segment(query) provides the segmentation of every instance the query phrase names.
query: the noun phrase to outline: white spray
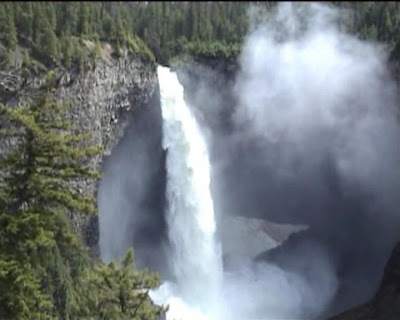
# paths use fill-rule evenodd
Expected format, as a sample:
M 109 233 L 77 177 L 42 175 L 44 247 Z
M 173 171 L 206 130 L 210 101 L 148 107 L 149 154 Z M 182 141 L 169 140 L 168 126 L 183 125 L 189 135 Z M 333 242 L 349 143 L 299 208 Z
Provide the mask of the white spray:
M 199 310 L 196 315 L 191 310 L 190 319 L 198 319 L 216 317 L 216 313 L 222 278 L 222 264 L 220 248 L 215 239 L 216 224 L 214 214 L 213 202 L 210 190 L 210 165 L 206 145 L 195 119 L 185 102 L 183 89 L 176 75 L 167 68 L 159 66 L 158 73 L 160 88 L 162 113 L 163 121 L 163 146 L 167 151 L 167 197 L 168 201 L 167 220 L 172 248 L 171 258 L 176 284 L 173 295 L 180 297 L 178 303 L 176 298 L 171 299 L 172 292 L 167 292 L 168 297 L 161 298 L 163 300 L 167 299 L 170 306 L 169 318 L 178 316 L 185 319 L 189 316 L 182 305 L 186 303 L 188 311 L 195 305 Z M 163 290 L 171 291 L 170 284 L 167 289 L 161 288 L 156 296 L 160 297 Z M 179 314 L 172 316 L 174 305 Z
M 333 285 L 328 284 L 326 289 L 322 283 L 319 290 L 310 287 L 305 280 L 295 274 L 264 263 L 255 265 L 251 260 L 242 261 L 240 266 L 230 272 L 223 273 L 220 245 L 215 238 L 216 226 L 213 204 L 210 188 L 210 165 L 206 146 L 199 127 L 184 100 L 184 91 L 175 74 L 163 67 L 158 67 L 163 123 L 163 148 L 167 150 L 167 191 L 168 207 L 167 212 L 168 234 L 173 249 L 169 258 L 175 278 L 173 282 L 166 282 L 157 290 L 150 292 L 150 296 L 155 303 L 169 306 L 167 320 L 209 320 L 278 319 L 297 319 L 302 318 L 298 311 L 304 306 L 314 311 L 315 307 L 311 305 L 321 296 L 323 301 L 317 305 L 324 305 L 331 295 Z M 317 283 L 319 279 L 331 279 L 330 267 L 322 267 L 322 273 L 317 270 L 313 271 Z M 317 266 L 323 266 L 323 260 L 316 247 L 311 251 L 322 260 Z M 292 297 L 290 305 L 283 303 L 288 296 Z
M 241 72 L 237 78 L 238 107 L 233 115 L 238 128 L 247 127 L 241 139 L 260 135 L 269 144 L 280 145 L 277 161 L 271 160 L 274 174 L 251 178 L 256 182 L 272 177 L 279 182 L 293 181 L 305 188 L 314 185 L 312 177 L 327 149 L 333 155 L 342 178 L 364 187 L 369 193 L 376 194 L 384 206 L 396 208 L 398 184 L 398 154 L 393 147 L 398 145 L 398 126 L 393 110 L 395 105 L 394 86 L 385 76 L 385 56 L 374 46 L 342 33 L 336 28 L 336 11 L 317 4 L 300 7 L 285 3 L 279 5 L 266 26 L 259 26 L 247 37 L 240 60 Z M 167 193 L 168 205 L 167 220 L 172 251 L 169 258 L 173 266 L 175 283 L 166 283 L 150 294 L 155 304 L 169 304 L 168 320 L 313 319 L 326 309 L 335 295 L 337 288 L 336 267 L 326 249 L 317 243 L 305 243 L 284 259 L 291 268 L 260 262 L 241 260 L 223 274 L 219 246 L 215 239 L 215 221 L 213 203 L 210 191 L 210 166 L 206 145 L 196 122 L 183 98 L 183 89 L 174 73 L 159 66 L 158 73 L 161 92 L 161 103 L 163 122 L 163 146 L 167 151 Z M 307 217 L 309 222 L 326 221 L 325 225 L 336 229 L 340 235 L 347 220 L 346 212 L 339 217 L 335 210 L 295 210 L 296 215 Z M 386 224 L 381 226 L 377 216 L 378 239 L 383 239 L 383 233 L 395 234 Z M 273 155 L 266 153 L 266 157 L 250 154 L 240 155 L 248 158 L 258 156 L 252 163 L 262 160 L 268 163 Z M 292 199 L 277 191 L 265 199 L 276 197 L 282 202 Z M 117 235 L 115 242 L 126 244 L 114 228 L 110 230 Z M 229 214 L 231 204 L 227 200 L 222 214 Z M 103 229 L 111 229 L 104 218 L 100 223 Z M 242 180 L 240 184 L 248 187 L 253 181 Z M 246 189 L 232 184 L 232 191 Z M 325 192 L 317 183 L 314 190 Z M 353 243 L 358 237 L 354 234 L 349 243 Z M 285 214 L 284 210 L 277 210 L 274 214 Z M 127 221 L 120 216 L 120 225 Z M 393 223 L 393 231 L 398 226 Z

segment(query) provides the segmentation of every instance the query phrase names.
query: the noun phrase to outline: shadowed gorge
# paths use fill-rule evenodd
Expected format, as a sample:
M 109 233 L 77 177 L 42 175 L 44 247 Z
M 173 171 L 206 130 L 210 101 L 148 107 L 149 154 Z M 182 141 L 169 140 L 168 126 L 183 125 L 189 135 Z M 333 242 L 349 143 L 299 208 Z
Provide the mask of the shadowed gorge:
M 161 120 L 159 90 L 157 89 L 148 103 L 134 111 L 132 118 L 123 138 L 104 163 L 104 176 L 100 182 L 98 194 L 98 202 L 100 213 L 100 238 L 99 242 L 102 260 L 108 261 L 123 254 L 131 246 L 135 246 L 135 258 L 137 265 L 141 268 L 146 267 L 164 274 L 167 270 L 164 265 L 165 258 L 163 249 L 163 245 L 166 240 L 166 228 L 164 215 L 165 195 L 165 153 L 161 146 Z

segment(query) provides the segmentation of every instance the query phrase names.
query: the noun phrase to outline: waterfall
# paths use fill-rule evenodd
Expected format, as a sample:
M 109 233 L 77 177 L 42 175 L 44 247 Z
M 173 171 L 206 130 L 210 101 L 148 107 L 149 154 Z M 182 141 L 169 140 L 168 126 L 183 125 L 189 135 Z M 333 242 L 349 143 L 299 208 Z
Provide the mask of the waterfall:
M 220 248 L 215 238 L 216 224 L 215 220 L 213 202 L 210 190 L 210 166 L 207 147 L 197 123 L 189 108 L 184 101 L 184 91 L 176 75 L 167 68 L 159 66 L 157 71 L 160 85 L 161 104 L 163 121 L 163 148 L 167 150 L 167 220 L 172 251 L 170 257 L 175 278 L 175 284 L 166 284 L 156 292 L 152 292 L 153 300 L 170 304 L 170 312 L 167 316 L 184 320 L 193 319 L 215 319 L 217 315 L 216 310 L 221 293 L 222 273 L 222 264 Z M 172 315 L 175 306 L 177 315 Z M 196 314 L 194 308 L 199 309 Z

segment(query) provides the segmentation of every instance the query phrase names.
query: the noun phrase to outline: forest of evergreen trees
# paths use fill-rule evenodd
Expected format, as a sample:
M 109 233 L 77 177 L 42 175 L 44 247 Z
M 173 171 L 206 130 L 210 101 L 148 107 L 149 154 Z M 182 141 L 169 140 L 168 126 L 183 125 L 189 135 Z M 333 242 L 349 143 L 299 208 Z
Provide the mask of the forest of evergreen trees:
M 68 109 L 49 98 L 52 85 L 50 79 L 43 89 L 43 94 L 28 105 L 16 109 L 0 104 L 0 122 L 9 126 L 0 128 L 0 139 L 12 137 L 17 143 L 17 148 L 7 155 L 0 155 L 0 319 L 153 319 L 164 310 L 152 304 L 146 291 L 158 285 L 160 280 L 158 275 L 133 269 L 133 251 L 118 263 L 106 265 L 91 260 L 80 236 L 72 231 L 66 215 L 70 210 L 95 214 L 94 199 L 85 198 L 67 187 L 70 178 L 98 179 L 99 175 L 82 165 L 87 158 L 101 151 L 100 147 L 81 149 L 81 141 L 87 139 L 87 134 L 73 135 L 69 130 L 72 124 L 66 123 L 63 116 Z M 125 52 L 138 56 L 151 62 L 166 63 L 183 56 L 232 58 L 238 55 L 249 24 L 247 9 L 250 3 L 236 2 L 1 2 L 0 7 L 0 69 L 14 68 L 20 60 L 23 67 L 50 69 L 57 66 L 82 70 L 102 54 L 102 43 L 111 43 L 116 59 Z M 354 9 L 346 24 L 347 29 L 361 38 L 385 42 L 400 55 L 400 4 L 396 2 L 341 2 L 333 4 Z M 266 13 L 277 4 L 273 2 L 257 3 Z M 95 45 L 86 46 L 87 40 Z
M 122 47 L 149 60 L 156 60 L 160 63 L 169 63 L 173 58 L 184 55 L 212 57 L 220 56 L 225 58 L 234 57 L 240 52 L 241 43 L 248 29 L 249 21 L 247 13 L 250 2 L 172 2 L 1 2 L 0 7 L 0 31 L 2 46 L 0 53 L 0 60 L 4 67 L 12 66 L 16 47 L 19 43 L 22 48 L 22 60 L 26 65 L 35 60 L 50 66 L 61 64 L 69 68 L 73 65 L 83 68 L 91 57 L 97 57 L 101 52 L 100 41 L 109 42 L 114 46 L 116 56 L 120 56 Z M 386 42 L 392 46 L 399 43 L 400 13 L 400 5 L 396 2 L 332 2 L 330 4 L 352 9 L 346 25 L 348 30 L 361 38 Z M 268 13 L 277 2 L 251 2 Z M 90 50 L 83 46 L 83 40 L 92 40 L 96 45 Z

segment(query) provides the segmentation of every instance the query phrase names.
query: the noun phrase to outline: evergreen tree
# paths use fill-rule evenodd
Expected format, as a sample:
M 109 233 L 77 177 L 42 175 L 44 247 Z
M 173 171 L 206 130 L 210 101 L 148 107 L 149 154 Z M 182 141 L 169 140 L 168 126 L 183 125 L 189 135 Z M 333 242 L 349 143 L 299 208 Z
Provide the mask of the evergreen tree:
M 32 38 L 34 45 L 35 45 L 40 48 L 45 28 L 46 28 L 46 19 L 44 18 L 41 6 L 41 3 L 36 3 L 33 7 L 33 12 L 34 16 L 33 23 L 33 28 L 32 32 L 33 40 Z
M 77 303 L 72 285 L 85 263 L 84 249 L 78 237 L 71 230 L 67 216 L 68 211 L 95 213 L 94 199 L 82 196 L 68 187 L 67 181 L 78 178 L 91 179 L 99 177 L 98 173 L 81 165 L 86 159 L 100 151 L 99 147 L 82 149 L 78 146 L 88 135 L 84 134 L 74 135 L 63 117 L 66 108 L 45 97 L 40 97 L 36 102 L 17 109 L 1 106 L 1 113 L 13 126 L 11 130 L 1 132 L 5 136 L 13 135 L 19 138 L 18 146 L 1 163 L 2 172 L 6 173 L 0 182 L 1 206 L 0 220 L 1 224 L 0 251 L 1 266 L 0 273 L 10 274 L 7 278 L 20 294 L 10 296 L 7 292 L 0 293 L 0 299 L 7 308 L 6 312 L 10 315 L 16 314 L 15 319 L 32 319 L 29 315 L 52 306 L 52 313 L 48 312 L 48 318 L 54 317 L 66 319 L 71 310 Z M 18 289 L 24 276 L 29 284 L 29 290 Z M 17 307 L 13 301 L 16 296 L 23 307 Z
M 33 36 L 33 21 L 34 17 L 33 14 L 32 3 L 31 2 L 21 3 L 21 11 L 20 21 L 17 25 L 18 27 L 18 32 L 27 37 L 30 38 Z
M 2 67 L 5 69 L 11 68 L 13 64 L 13 60 L 14 56 L 12 51 L 8 49 L 1 49 L 0 52 L 1 67 Z
M 119 47 L 120 46 L 124 46 L 126 37 L 125 34 L 125 30 L 122 19 L 120 11 L 118 11 L 116 22 L 116 41 Z
M 383 36 L 385 40 L 390 41 L 391 38 L 393 33 L 393 24 L 392 19 L 387 6 L 386 6 L 384 10 L 383 17 Z
M 54 319 L 51 315 L 52 310 L 50 300 L 48 296 L 42 293 L 39 279 L 33 275 L 35 272 L 31 266 L 7 256 L 2 252 L 0 252 L 0 288 L 4 289 L 0 294 L 0 319 L 43 320 Z M 7 227 L 8 223 L 4 221 L 4 214 L 0 213 L 0 226 Z M 3 243 L 4 232 L 0 232 L 0 241 Z
M 72 39 L 64 34 L 63 34 L 61 38 L 61 50 L 63 57 L 64 65 L 68 68 L 72 67 L 73 49 L 71 40 Z
M 59 35 L 65 34 L 63 35 L 69 36 L 75 34 L 75 33 L 77 22 L 76 8 L 78 4 L 73 2 L 61 2 L 58 6 L 58 7 L 57 31 Z
M 147 46 L 140 46 L 140 50 L 129 50 L 135 54 L 146 55 L 149 46 L 159 61 L 166 62 L 173 56 L 190 52 L 195 55 L 209 55 L 216 56 L 223 52 L 234 52 L 230 48 L 240 45 L 247 31 L 248 24 L 247 9 L 250 3 L 218 2 L 104 2 L 58 2 L 54 3 L 38 2 L 15 3 L 5 2 L 0 5 L 0 32 L 5 45 L 13 52 L 19 35 L 24 40 L 32 38 L 38 52 L 32 51 L 32 56 L 37 59 L 49 60 L 49 55 L 43 52 L 41 44 L 48 27 L 54 31 L 58 41 L 64 35 L 71 38 L 83 36 L 89 40 L 95 40 L 96 35 L 102 40 L 121 46 L 116 51 L 131 45 L 130 40 L 139 36 Z M 336 6 L 342 6 L 352 10 L 352 17 L 344 22 L 348 30 L 362 37 L 386 42 L 392 46 L 399 40 L 400 22 L 400 6 L 392 2 L 377 3 L 367 2 L 352 4 L 344 2 L 332 2 Z M 252 4 L 260 8 L 260 16 L 267 14 L 277 4 L 256 2 Z M 182 50 L 177 50 L 182 42 L 183 37 L 189 41 Z M 213 51 L 217 46 L 225 49 Z
M 28 68 L 31 66 L 31 63 L 28 50 L 26 49 L 24 49 L 22 53 L 22 65 L 23 67 Z
M 52 2 L 48 2 L 45 7 L 46 11 L 46 19 L 51 29 L 54 31 L 56 30 L 57 21 L 56 18 L 56 11 L 53 3 Z
M 80 3 L 79 16 L 79 35 L 87 35 L 89 32 L 89 8 L 87 3 L 86 2 L 82 2 Z
M 155 320 L 165 311 L 164 307 L 155 306 L 151 301 L 148 294 L 148 290 L 155 288 L 160 284 L 160 278 L 155 274 L 148 273 L 146 270 L 140 272 L 134 268 L 133 250 L 130 249 L 119 267 L 113 262 L 107 265 L 97 264 L 90 270 L 88 274 L 84 277 L 85 281 L 82 285 L 84 291 L 82 295 L 84 299 L 83 306 L 77 315 L 81 318 L 107 319 L 136 320 Z
M 48 60 L 52 62 L 56 62 L 58 60 L 59 52 L 58 45 L 58 41 L 54 31 L 52 30 L 50 25 L 47 25 L 44 29 L 43 36 L 40 41 L 40 46 L 39 48 L 41 52 Z
M 14 15 L 12 11 L 11 5 L 7 5 L 6 7 L 5 5 L 5 11 L 3 11 L 3 16 L 1 17 L 5 21 L 1 24 L 4 28 L 0 31 L 4 35 L 4 39 L 5 45 L 6 47 L 11 50 L 15 50 L 16 46 L 18 42 L 17 37 L 17 32 L 14 20 Z
M 113 40 L 114 40 L 115 36 L 115 28 L 114 23 L 112 19 L 108 13 L 105 13 L 104 16 L 102 26 L 102 34 L 104 38 L 104 39 Z
M 93 55 L 94 53 L 95 58 L 101 57 L 102 51 L 101 43 L 100 42 L 98 38 L 99 37 L 95 37 L 94 44 Z

